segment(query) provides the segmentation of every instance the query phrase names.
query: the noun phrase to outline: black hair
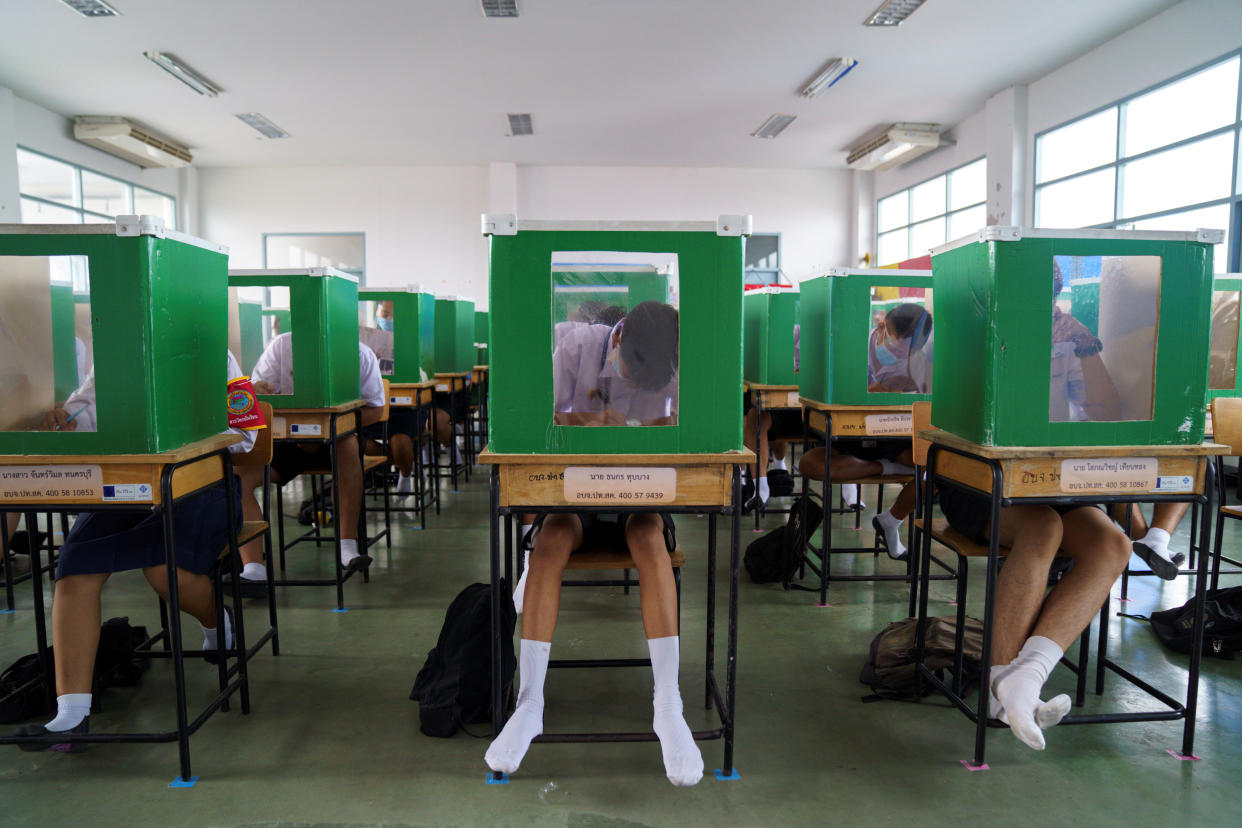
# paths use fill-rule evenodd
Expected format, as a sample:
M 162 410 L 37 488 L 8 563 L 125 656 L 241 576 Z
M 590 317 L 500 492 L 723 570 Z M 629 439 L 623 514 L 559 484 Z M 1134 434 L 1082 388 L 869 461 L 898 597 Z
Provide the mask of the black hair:
M 669 305 L 655 301 L 644 301 L 637 305 L 625 316 L 620 343 L 620 355 L 627 368 L 628 378 L 641 388 L 654 391 L 667 385 L 678 368 L 679 334 L 679 315 L 677 310 Z
M 910 351 L 914 352 L 921 348 L 930 336 L 932 331 L 932 317 L 923 306 L 913 303 L 902 303 L 888 312 L 886 316 L 886 324 L 891 326 L 899 339 L 911 338 Z
M 1059 296 L 1063 289 L 1064 283 L 1062 271 L 1058 263 L 1054 257 L 1053 262 L 1054 286 L 1054 294 L 1053 292 L 1054 301 Z

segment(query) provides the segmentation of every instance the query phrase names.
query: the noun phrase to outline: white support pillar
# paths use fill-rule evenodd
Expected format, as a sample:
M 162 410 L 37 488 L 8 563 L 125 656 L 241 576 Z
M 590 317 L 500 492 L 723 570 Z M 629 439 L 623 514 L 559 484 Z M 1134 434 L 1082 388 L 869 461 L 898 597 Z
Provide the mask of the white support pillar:
M 21 219 L 17 159 L 16 155 L 17 135 L 14 95 L 11 90 L 0 86 L 0 223 L 19 223 Z
M 851 214 L 850 247 L 850 266 L 863 266 L 863 257 L 869 254 L 868 265 L 874 267 L 876 263 L 875 238 L 875 172 L 854 170 L 851 176 L 851 189 L 853 209 Z
M 1026 86 L 1012 86 L 994 95 L 987 100 L 985 108 L 985 126 L 987 182 L 986 224 L 1019 226 L 1031 222 L 1027 207 L 1031 165 L 1028 149 L 1028 91 Z

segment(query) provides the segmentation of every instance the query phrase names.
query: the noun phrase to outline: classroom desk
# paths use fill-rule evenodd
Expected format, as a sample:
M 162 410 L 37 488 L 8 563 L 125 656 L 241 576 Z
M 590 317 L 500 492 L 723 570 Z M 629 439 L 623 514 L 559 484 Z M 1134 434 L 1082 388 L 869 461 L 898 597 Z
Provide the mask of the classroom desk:
M 1079 503 L 1087 504 L 1183 502 L 1206 504 L 1216 470 L 1214 458 L 1229 453 L 1229 447 L 1212 443 L 1171 446 L 1108 446 L 996 447 L 980 445 L 941 430 L 923 431 L 919 436 L 930 441 L 926 485 L 949 481 L 989 498 L 991 511 L 984 614 L 985 631 L 992 629 L 998 556 L 997 527 L 1002 506 Z M 1203 614 L 1208 576 L 1208 554 L 1200 554 L 1194 597 L 1196 617 L 1184 705 L 1107 658 L 1107 625 L 1112 595 L 1102 605 L 1096 672 L 1096 695 L 1103 693 L 1106 668 L 1165 705 L 1167 710 L 1067 716 L 1060 725 L 1185 720 L 1180 757 L 1192 757 L 1203 634 Z M 987 727 L 1004 725 L 986 716 L 987 693 L 980 692 L 975 710 L 920 663 L 919 673 L 977 725 L 973 768 L 984 766 Z M 921 540 L 918 650 L 923 646 L 922 619 L 926 619 L 931 532 L 923 532 Z M 1143 472 L 1111 472 L 1068 468 L 1070 463 L 1090 459 L 1113 460 L 1138 459 Z M 991 640 L 984 636 L 979 687 L 987 687 L 991 655 Z M 1085 683 L 1086 665 L 1065 662 L 1079 677 L 1079 700 Z M 1208 549 L 1210 521 L 1205 507 L 1199 534 Z M 932 510 L 929 496 L 922 497 L 924 526 L 931 526 Z M 1167 494 L 1155 492 L 1161 479 L 1178 482 Z M 1090 634 L 1090 626 L 1083 633 L 1084 643 Z
M 230 668 L 224 658 L 218 666 L 221 690 L 193 721 L 188 720 L 183 654 L 189 654 L 182 649 L 173 504 L 202 490 L 232 480 L 233 465 L 227 447 L 242 440 L 238 435 L 224 432 L 167 452 L 139 455 L 0 455 L 0 472 L 69 470 L 85 475 L 62 483 L 41 482 L 32 478 L 29 485 L 5 483 L 2 499 L 5 508 L 24 510 L 29 527 L 34 525 L 35 512 L 75 513 L 113 511 L 135 511 L 161 515 L 165 542 L 169 609 L 166 629 L 145 644 L 152 645 L 162 638 L 172 655 L 177 729 L 158 733 L 98 733 L 75 736 L 62 734 L 34 737 L 0 736 L 0 744 L 54 744 L 74 742 L 178 742 L 180 759 L 180 783 L 193 785 L 188 738 L 234 693 L 239 691 L 243 713 L 249 713 L 248 661 L 272 635 L 271 630 L 250 649 L 246 647 L 244 620 L 240 614 L 233 618 L 237 664 Z M 38 655 L 45 675 L 51 675 L 43 593 L 43 580 L 39 557 L 40 547 L 31 542 L 30 547 Z M 233 485 L 225 485 L 227 517 L 232 523 L 238 512 Z M 234 585 L 238 579 L 236 534 L 229 534 Z M 137 650 L 135 655 L 151 657 L 159 653 Z M 54 688 L 48 687 L 49 701 L 54 701 Z
M 800 410 L 798 385 L 780 385 L 762 384 L 743 381 L 743 392 L 749 394 L 753 405 L 757 412 L 753 437 L 756 454 L 760 449 L 760 425 L 764 411 L 783 410 Z M 769 509 L 757 503 L 754 513 L 754 529 L 759 532 L 761 516 L 771 511 L 776 514 L 788 514 L 788 509 Z M 759 480 L 754 480 L 757 488 Z M 756 463 L 756 476 L 759 470 Z
M 472 386 L 476 389 L 477 423 L 477 430 L 475 426 L 475 421 L 472 416 L 469 432 L 473 429 L 473 435 L 478 438 L 481 443 L 486 441 L 488 430 L 489 406 L 488 398 L 489 380 L 489 365 L 475 365 L 471 374 Z M 472 445 L 472 449 L 476 447 Z
M 282 577 L 273 581 L 276 586 L 336 586 L 338 611 L 345 611 L 342 586 L 354 572 L 346 572 L 340 562 L 340 538 L 337 530 L 341 513 L 336 443 L 339 438 L 361 432 L 361 412 L 366 403 L 360 398 L 333 406 L 314 408 L 284 408 L 274 410 L 272 427 L 274 443 L 303 444 L 319 442 L 328 446 L 331 467 L 324 471 L 332 477 L 333 531 L 335 579 L 290 579 L 285 577 L 285 552 L 300 542 L 313 541 L 318 545 L 324 539 L 318 520 L 313 528 L 286 543 L 284 534 L 283 486 L 291 481 L 276 486 L 278 545 Z M 368 551 L 366 512 L 361 511 L 358 529 L 358 547 L 360 552 Z M 312 482 L 312 504 L 319 498 L 314 478 L 316 472 L 307 472 Z M 358 439 L 359 463 L 365 465 L 364 440 Z M 351 414 L 353 423 L 342 430 L 340 419 Z M 363 581 L 369 583 L 369 570 L 363 570 Z
M 500 600 L 509 600 L 509 593 L 501 594 L 500 516 L 505 517 L 505 583 L 513 584 L 513 514 L 536 512 L 602 512 L 632 511 L 708 514 L 706 672 L 705 709 L 716 709 L 722 726 L 711 730 L 693 732 L 696 740 L 724 739 L 724 758 L 717 778 L 736 778 L 733 763 L 734 746 L 741 506 L 740 501 L 741 468 L 755 461 L 755 454 L 748 450 L 715 454 L 577 455 L 494 454 L 484 447 L 479 463 L 491 465 L 490 485 L 491 525 L 490 551 L 493 640 L 493 728 L 498 735 L 508 715 L 501 695 Z M 716 518 L 721 514 L 732 516 L 726 674 L 723 691 L 715 675 L 715 620 Z M 619 467 L 658 471 L 660 480 L 630 488 L 604 482 L 590 482 L 589 472 Z M 659 741 L 653 732 L 543 734 L 535 742 Z
M 434 374 L 435 384 L 435 392 L 449 394 L 448 406 L 452 409 L 452 395 L 468 389 L 472 372 L 458 372 L 456 373 L 438 373 Z M 452 441 L 448 450 L 449 470 L 443 475 L 450 478 L 453 492 L 458 491 L 458 465 L 453 459 L 452 443 L 456 438 L 455 426 L 458 424 L 449 410 L 449 422 Z M 468 440 L 464 440 L 463 467 L 465 480 L 469 482 L 470 470 L 474 460 L 473 448 Z M 441 474 L 438 443 L 433 438 L 432 470 L 438 479 Z M 438 408 L 432 407 L 432 434 L 436 433 L 438 422 Z M 468 422 L 463 424 L 468 432 Z M 469 419 L 469 412 L 467 407 L 467 422 Z
M 415 507 L 393 506 L 391 510 L 400 512 L 417 511 L 420 518 L 420 528 L 426 529 L 426 509 L 429 502 L 434 502 L 436 514 L 440 513 L 439 477 L 432 474 L 432 496 L 428 498 L 421 448 L 421 434 L 415 439 L 413 472 Z M 434 409 L 433 398 L 436 382 L 432 380 L 414 383 L 389 383 L 389 407 L 413 408 L 416 417 L 422 412 L 427 412 L 430 418 Z M 435 443 L 434 433 L 429 442 Z

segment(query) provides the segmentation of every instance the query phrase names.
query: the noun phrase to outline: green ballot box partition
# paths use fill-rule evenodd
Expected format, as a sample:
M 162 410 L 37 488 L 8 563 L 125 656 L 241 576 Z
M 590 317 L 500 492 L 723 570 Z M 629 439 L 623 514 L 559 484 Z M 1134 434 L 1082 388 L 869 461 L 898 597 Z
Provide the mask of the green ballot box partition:
M 792 289 L 762 288 L 745 293 L 743 300 L 743 378 L 749 382 L 766 385 L 798 385 L 795 354 L 796 348 L 795 331 L 799 321 L 799 291 Z
M 380 363 L 381 375 L 391 382 L 414 383 L 431 379 L 435 371 L 435 297 L 416 284 L 403 289 L 381 288 L 359 288 L 359 310 L 360 340 L 374 351 Z
M 475 310 L 475 329 L 476 365 L 488 365 L 488 352 L 490 341 L 490 333 L 489 312 Z
M 264 350 L 263 313 L 262 305 L 258 302 L 241 299 L 238 294 L 238 287 L 229 287 L 229 307 L 228 330 L 229 348 L 244 372 L 253 367 Z
M 161 220 L 148 216 L 121 216 L 114 225 L 0 225 L 0 396 L 6 401 L 0 417 L 0 454 L 109 454 L 152 453 L 171 450 L 218 433 L 227 426 L 222 394 L 226 379 L 227 249 L 165 228 Z M 75 416 L 62 430 L 42 431 L 47 413 L 63 404 L 93 367 L 97 405 Z
M 496 453 L 643 454 L 714 453 L 741 449 L 743 235 L 749 235 L 750 217 L 727 216 L 714 223 L 564 222 L 518 222 L 514 216 L 484 216 L 484 233 L 490 237 L 489 306 L 505 310 L 491 317 L 489 447 Z
M 289 301 L 289 331 L 281 324 L 281 334 L 291 337 L 293 386 L 279 394 L 260 394 L 259 398 L 272 404 L 273 408 L 326 408 L 358 399 L 360 394 L 359 364 L 358 287 L 356 277 L 331 268 L 304 268 L 300 269 L 234 270 L 228 271 L 228 285 L 236 287 L 266 287 L 272 292 L 287 290 Z M 242 365 L 243 371 L 252 375 L 255 365 Z
M 1224 274 L 1214 280 L 1210 328 L 1210 342 L 1208 366 L 1208 399 L 1242 396 L 1242 376 L 1237 369 L 1242 350 L 1242 339 L 1239 335 L 1239 312 L 1242 301 L 1242 274 Z
M 805 280 L 800 285 L 800 350 L 799 393 L 804 398 L 825 404 L 866 406 L 909 405 L 914 402 L 931 399 L 933 358 L 939 321 L 934 309 L 931 271 L 884 269 L 833 269 L 826 276 Z
M 1213 286 L 1212 245 L 1220 240 L 1221 231 L 1173 232 L 1105 230 L 1037 230 L 991 226 L 970 237 L 932 250 L 939 337 L 932 419 L 937 426 L 976 443 L 1001 446 L 1120 445 L 1197 444 L 1203 440 Z
M 473 300 L 457 297 L 435 297 L 435 334 L 434 357 L 435 373 L 471 373 L 477 354 L 475 346 L 475 312 Z

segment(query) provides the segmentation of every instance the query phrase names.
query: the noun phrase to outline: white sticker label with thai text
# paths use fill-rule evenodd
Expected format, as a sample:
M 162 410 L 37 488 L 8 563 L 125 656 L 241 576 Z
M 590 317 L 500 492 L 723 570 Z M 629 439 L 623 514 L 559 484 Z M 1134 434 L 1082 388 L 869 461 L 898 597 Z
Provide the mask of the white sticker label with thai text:
M 55 465 L 51 466 L 0 466 L 0 500 L 23 501 L 37 500 L 48 501 L 87 499 L 99 499 L 103 497 L 103 485 L 101 469 L 98 465 Z
M 624 505 L 640 505 L 670 503 L 676 499 L 676 468 L 620 467 L 569 467 L 565 469 L 563 485 L 564 496 L 567 501 L 591 504 Z
M 1173 476 L 1162 476 L 1158 477 L 1156 490 L 1162 493 L 1167 492 L 1171 493 L 1192 492 L 1194 484 L 1194 478 L 1189 475 L 1175 475 Z
M 1117 458 L 1074 458 L 1061 460 L 1061 491 L 1071 493 L 1106 493 L 1136 491 L 1151 491 L 1157 487 L 1158 460 L 1152 457 L 1121 457 Z
M 152 486 L 145 484 L 119 484 L 103 486 L 103 501 L 152 501 Z
M 390 405 L 399 405 L 404 406 L 413 404 L 413 398 L 410 396 L 390 396 Z
M 865 428 L 867 436 L 898 435 L 910 435 L 912 430 L 912 412 L 865 415 Z
M 799 398 L 800 392 L 796 391 L 791 391 L 787 393 L 786 401 L 786 405 L 790 407 L 800 407 L 800 400 Z
M 449 384 L 438 384 L 435 387 L 435 391 L 446 392 L 450 390 Z
M 322 425 L 317 423 L 311 424 L 302 424 L 294 423 L 289 426 L 289 431 L 290 435 L 299 436 L 322 436 Z

